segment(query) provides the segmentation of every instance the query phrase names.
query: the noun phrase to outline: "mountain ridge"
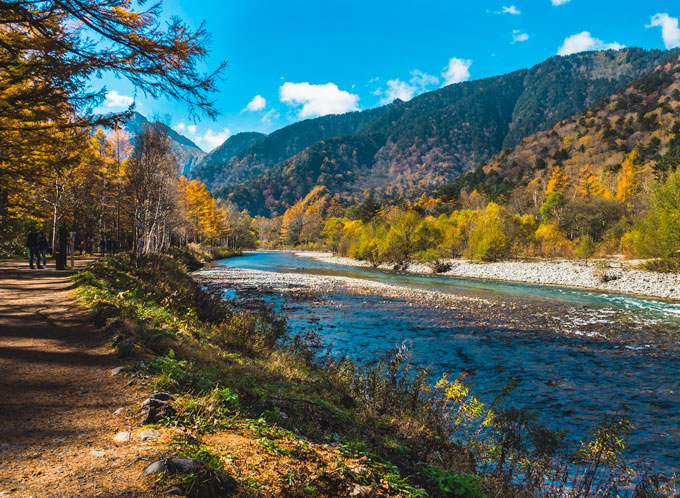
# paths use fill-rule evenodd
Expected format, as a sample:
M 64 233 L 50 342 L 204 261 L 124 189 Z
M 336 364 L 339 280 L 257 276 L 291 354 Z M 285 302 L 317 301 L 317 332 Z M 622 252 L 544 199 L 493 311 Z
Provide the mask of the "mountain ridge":
M 225 164 L 212 166 L 211 175 L 206 175 L 204 169 L 198 167 L 191 175 L 206 182 L 217 194 L 254 214 L 269 215 L 281 213 L 317 185 L 327 186 L 338 196 L 349 199 L 368 193 L 382 199 L 409 198 L 451 181 L 461 174 L 487 161 L 505 147 L 580 111 L 626 85 L 670 56 L 671 52 L 631 48 L 618 51 L 586 52 L 564 57 L 555 56 L 533 67 L 498 76 L 452 85 L 420 95 L 407 102 L 398 102 L 370 110 L 306 120 L 281 129 L 256 142 Z M 372 159 L 366 155 L 370 147 L 375 149 Z M 355 141 L 351 136 L 364 138 Z

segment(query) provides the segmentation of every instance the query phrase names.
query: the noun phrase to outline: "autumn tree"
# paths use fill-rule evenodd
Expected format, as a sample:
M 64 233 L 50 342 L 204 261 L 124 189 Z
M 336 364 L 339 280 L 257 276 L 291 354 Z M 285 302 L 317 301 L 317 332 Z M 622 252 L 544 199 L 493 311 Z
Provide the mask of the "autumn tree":
M 553 170 L 549 181 L 546 189 L 545 196 L 548 197 L 554 193 L 563 193 L 566 187 L 567 183 L 567 179 L 561 167 L 562 166 L 557 165 Z
M 627 156 L 622 165 L 618 175 L 618 180 L 616 194 L 615 198 L 621 202 L 624 203 L 628 201 L 638 193 L 640 188 L 639 176 L 640 160 L 638 153 L 634 151 Z
M 610 192 L 603 185 L 599 177 L 594 174 L 592 169 L 592 165 L 586 164 L 584 168 L 580 172 L 576 186 L 576 190 L 579 195 L 585 199 L 589 199 L 593 197 L 610 198 L 612 197 Z
M 206 55 L 209 37 L 202 24 L 197 30 L 190 29 L 177 17 L 161 23 L 161 1 L 144 8 L 144 3 L 130 0 L 58 0 L 34 1 L 15 0 L 0 2 L 0 202 L 6 207 L 0 210 L 0 222 L 7 227 L 9 214 L 18 210 L 9 209 L 9 199 L 17 199 L 45 188 L 44 178 L 50 174 L 56 158 L 62 158 L 74 135 L 87 134 L 96 126 L 120 124 L 130 113 L 96 115 L 92 112 L 105 98 L 106 88 L 91 88 L 92 77 L 110 73 L 128 80 L 144 93 L 152 97 L 162 96 L 185 103 L 192 115 L 202 112 L 214 118 L 216 111 L 211 97 L 224 66 L 220 64 L 213 73 L 201 74 L 199 67 Z

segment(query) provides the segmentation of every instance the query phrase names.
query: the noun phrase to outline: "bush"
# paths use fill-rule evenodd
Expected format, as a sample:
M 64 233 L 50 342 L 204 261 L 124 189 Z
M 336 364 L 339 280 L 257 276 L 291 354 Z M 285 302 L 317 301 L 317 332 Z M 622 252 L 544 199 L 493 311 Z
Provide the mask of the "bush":
M 422 470 L 427 480 L 440 492 L 441 496 L 449 498 L 486 498 L 486 496 L 481 490 L 481 481 L 478 476 L 471 474 L 452 473 L 439 467 L 426 465 Z
M 284 321 L 275 317 L 270 312 L 255 313 L 247 311 L 238 311 L 227 321 L 219 326 L 212 336 L 212 340 L 224 347 L 233 347 L 259 350 L 272 348 L 286 333 L 286 327 Z
M 0 242 L 0 258 L 10 258 L 26 256 L 28 255 L 28 251 L 24 244 L 17 240 L 9 240 Z

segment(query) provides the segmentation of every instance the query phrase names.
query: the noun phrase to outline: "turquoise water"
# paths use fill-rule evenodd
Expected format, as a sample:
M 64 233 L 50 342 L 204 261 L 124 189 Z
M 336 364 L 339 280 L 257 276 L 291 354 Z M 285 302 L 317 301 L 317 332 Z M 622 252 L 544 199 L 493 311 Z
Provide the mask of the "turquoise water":
M 680 381 L 678 377 L 679 358 L 676 347 L 680 333 L 680 304 L 644 298 L 555 287 L 471 280 L 438 276 L 416 275 L 362 268 L 352 268 L 323 263 L 281 252 L 258 252 L 219 262 L 224 266 L 275 272 L 289 272 L 353 277 L 483 299 L 495 304 L 494 311 L 488 313 L 481 307 L 462 307 L 460 312 L 441 311 L 427 306 L 415 306 L 400 299 L 335 291 L 312 301 L 289 302 L 283 295 L 268 298 L 284 312 L 292 331 L 315 329 L 336 354 L 346 354 L 366 363 L 405 341 L 410 346 L 420 362 L 432 366 L 437 376 L 447 371 L 454 376 L 463 371 L 468 373 L 467 381 L 482 399 L 490 401 L 512 377 L 520 380 L 512 402 L 539 412 L 546 423 L 566 430 L 569 438 L 575 441 L 583 438 L 605 413 L 626 412 L 637 427 L 629 442 L 629 456 L 633 463 L 645 463 L 657 471 L 671 472 L 680 470 Z M 245 298 L 237 288 L 228 290 L 230 296 Z

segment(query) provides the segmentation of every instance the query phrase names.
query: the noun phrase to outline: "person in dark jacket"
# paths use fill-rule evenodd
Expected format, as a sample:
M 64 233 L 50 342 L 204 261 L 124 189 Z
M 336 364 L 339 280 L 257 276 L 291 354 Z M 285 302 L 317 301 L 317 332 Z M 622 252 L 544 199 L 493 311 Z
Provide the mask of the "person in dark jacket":
M 41 231 L 38 235 L 38 251 L 37 258 L 38 268 L 42 268 L 46 268 L 46 255 L 48 247 L 48 241 L 45 233 Z M 42 267 L 41 267 L 40 263 L 42 257 Z
M 34 259 L 36 259 L 39 268 L 38 249 L 38 235 L 34 229 L 31 229 L 27 236 L 27 240 L 26 245 L 29 251 L 29 263 L 31 269 L 35 268 L 34 265 Z

